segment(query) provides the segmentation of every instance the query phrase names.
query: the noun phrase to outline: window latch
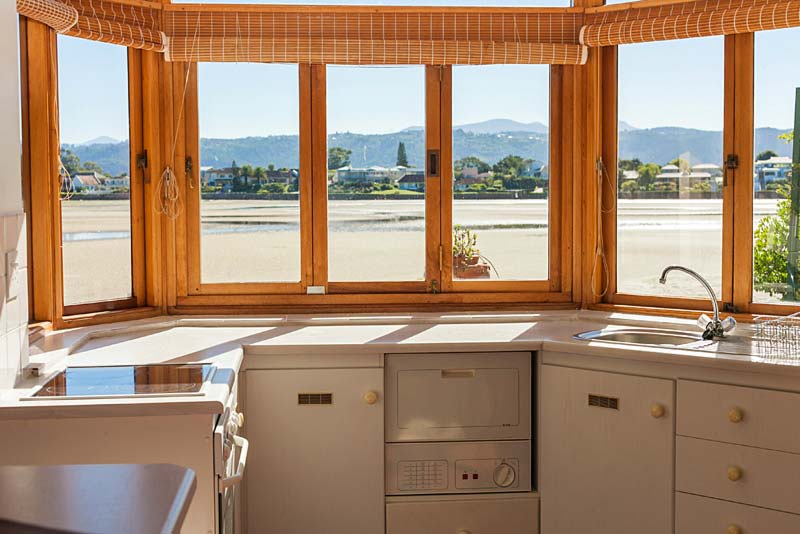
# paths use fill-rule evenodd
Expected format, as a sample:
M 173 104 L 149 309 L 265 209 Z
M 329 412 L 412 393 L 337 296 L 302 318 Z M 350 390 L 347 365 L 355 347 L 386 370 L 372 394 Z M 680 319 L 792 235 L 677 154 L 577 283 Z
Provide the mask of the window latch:
M 136 164 L 137 168 L 144 170 L 148 167 L 148 157 L 147 150 L 145 150 L 136 156 Z
M 440 178 L 440 166 L 439 164 L 440 154 L 439 150 L 429 150 L 427 155 L 428 163 L 427 173 L 428 177 L 433 178 Z
M 740 163 L 739 156 L 735 154 L 730 154 L 726 156 L 725 167 L 728 170 L 735 170 L 739 168 Z

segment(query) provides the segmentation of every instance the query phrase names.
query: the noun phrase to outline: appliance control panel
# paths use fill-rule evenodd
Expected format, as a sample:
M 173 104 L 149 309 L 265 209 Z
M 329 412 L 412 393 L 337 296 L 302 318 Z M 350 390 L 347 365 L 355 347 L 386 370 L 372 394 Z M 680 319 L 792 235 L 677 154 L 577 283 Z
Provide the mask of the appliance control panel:
M 515 488 L 518 482 L 516 474 L 519 469 L 519 460 L 515 458 L 485 458 L 481 459 L 470 459 L 456 460 L 455 465 L 456 472 L 455 485 L 456 489 L 489 489 L 504 488 L 511 489 Z
M 386 495 L 402 495 L 448 493 L 473 493 L 531 491 L 531 462 L 530 441 L 522 441 L 439 443 L 387 443 L 386 448 Z

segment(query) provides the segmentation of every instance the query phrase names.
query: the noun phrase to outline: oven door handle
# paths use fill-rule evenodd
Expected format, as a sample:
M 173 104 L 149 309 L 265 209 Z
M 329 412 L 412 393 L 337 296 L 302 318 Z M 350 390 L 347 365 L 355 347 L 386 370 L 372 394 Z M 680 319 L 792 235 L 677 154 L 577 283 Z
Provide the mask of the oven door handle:
M 233 437 L 234 445 L 240 448 L 240 451 L 236 473 L 234 475 L 226 477 L 221 477 L 219 481 L 219 491 L 221 492 L 225 489 L 238 484 L 243 478 L 244 472 L 246 465 L 249 446 L 249 441 L 245 438 L 237 435 Z

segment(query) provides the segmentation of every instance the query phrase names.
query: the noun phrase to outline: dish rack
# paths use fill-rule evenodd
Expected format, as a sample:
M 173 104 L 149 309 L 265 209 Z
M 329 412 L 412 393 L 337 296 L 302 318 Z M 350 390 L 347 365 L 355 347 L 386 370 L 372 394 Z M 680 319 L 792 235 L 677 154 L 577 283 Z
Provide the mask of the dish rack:
M 759 355 L 765 358 L 784 361 L 800 362 L 800 312 L 784 317 L 756 317 L 753 339 L 754 347 Z

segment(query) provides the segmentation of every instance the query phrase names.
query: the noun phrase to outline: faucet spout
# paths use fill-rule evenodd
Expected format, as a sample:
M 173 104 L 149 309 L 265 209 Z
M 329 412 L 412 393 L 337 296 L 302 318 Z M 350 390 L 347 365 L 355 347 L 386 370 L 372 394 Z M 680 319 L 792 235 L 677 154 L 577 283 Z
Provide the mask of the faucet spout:
M 659 279 L 660 284 L 666 284 L 668 274 L 672 271 L 677 271 L 682 272 L 694 278 L 704 287 L 708 294 L 711 301 L 713 313 L 713 317 L 709 318 L 704 314 L 698 319 L 698 323 L 704 330 L 703 335 L 704 339 L 711 339 L 724 337 L 725 334 L 733 331 L 736 325 L 736 321 L 731 317 L 721 320 L 720 318 L 719 307 L 717 297 L 713 289 L 706 279 L 695 271 L 686 267 L 678 265 L 671 265 L 664 268 Z

